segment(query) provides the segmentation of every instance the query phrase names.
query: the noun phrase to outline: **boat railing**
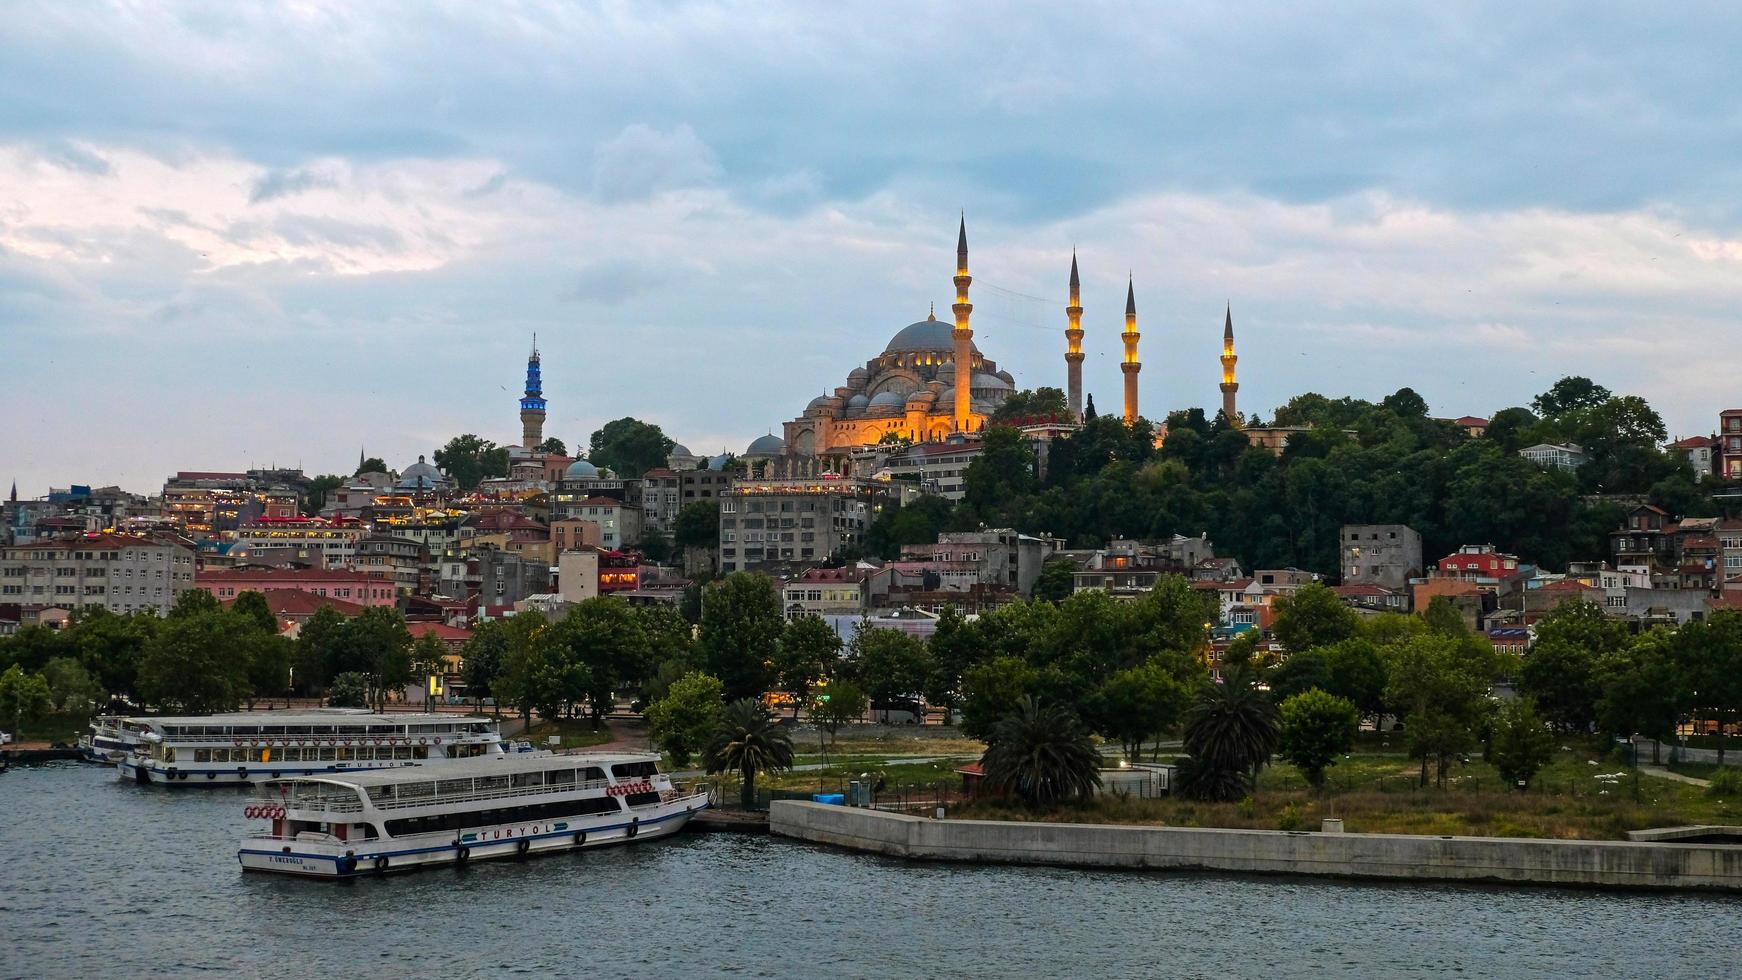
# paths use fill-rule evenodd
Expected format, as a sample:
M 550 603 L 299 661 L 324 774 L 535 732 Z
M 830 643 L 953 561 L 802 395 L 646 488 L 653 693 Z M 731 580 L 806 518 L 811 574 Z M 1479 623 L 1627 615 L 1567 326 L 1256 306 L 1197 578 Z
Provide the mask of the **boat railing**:
M 168 744 L 199 743 L 233 746 L 239 741 L 245 746 L 257 743 L 279 745 L 314 744 L 318 745 L 365 744 L 420 744 L 415 740 L 422 739 L 424 744 L 432 744 L 437 736 L 444 740 L 443 744 L 471 744 L 482 741 L 501 741 L 498 733 L 459 732 L 451 733 L 403 735 L 351 734 L 339 735 L 328 733 L 288 735 L 242 735 L 220 734 L 194 735 L 181 734 L 153 735 L 153 740 Z
M 611 784 L 606 780 L 592 780 L 568 784 L 544 784 L 533 786 L 505 787 L 500 789 L 444 794 L 440 792 L 419 796 L 383 798 L 370 797 L 370 804 L 377 810 L 399 810 L 445 804 L 517 798 L 529 796 L 553 796 L 557 794 L 605 789 Z M 339 813 L 358 813 L 363 809 L 362 801 L 354 794 L 340 793 L 323 793 L 313 796 L 292 796 L 287 799 L 263 794 L 259 802 L 282 805 L 292 809 Z

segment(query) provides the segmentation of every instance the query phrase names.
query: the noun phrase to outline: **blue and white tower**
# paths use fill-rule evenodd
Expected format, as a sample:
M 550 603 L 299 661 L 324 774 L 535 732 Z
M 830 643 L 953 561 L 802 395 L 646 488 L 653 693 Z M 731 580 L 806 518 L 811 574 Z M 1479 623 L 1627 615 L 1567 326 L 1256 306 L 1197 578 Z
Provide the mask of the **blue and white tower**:
M 523 446 L 529 450 L 536 449 L 543 441 L 542 430 L 546 414 L 546 401 L 542 394 L 541 362 L 534 333 L 532 350 L 528 360 L 524 395 L 520 401 L 520 416 L 523 426 Z

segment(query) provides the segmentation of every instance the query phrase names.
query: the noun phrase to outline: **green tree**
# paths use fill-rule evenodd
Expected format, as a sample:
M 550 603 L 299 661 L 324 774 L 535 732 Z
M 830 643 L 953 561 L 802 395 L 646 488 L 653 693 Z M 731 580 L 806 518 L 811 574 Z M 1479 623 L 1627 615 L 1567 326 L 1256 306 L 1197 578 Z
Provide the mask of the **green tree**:
M 1315 688 L 1288 698 L 1280 703 L 1280 735 L 1278 750 L 1281 757 L 1296 766 L 1315 788 L 1323 787 L 1325 770 L 1352 747 L 1359 722 L 1359 712 L 1352 702 Z
M 1600 693 L 1595 707 L 1597 722 L 1601 729 L 1615 737 L 1630 739 L 1636 735 L 1663 741 L 1673 738 L 1677 720 L 1691 698 L 1683 672 L 1675 661 L 1672 634 L 1660 627 L 1632 638 L 1626 647 L 1607 652 L 1596 659 L 1596 688 Z
M 1302 587 L 1291 595 L 1277 598 L 1273 634 L 1286 650 L 1292 652 L 1330 645 L 1357 636 L 1360 624 L 1357 616 L 1329 586 L 1314 582 Z
M 303 491 L 301 497 L 301 513 L 305 516 L 315 516 L 320 513 L 332 491 L 345 485 L 348 481 L 345 477 L 330 474 L 314 477 Z
M 742 780 L 741 802 L 745 810 L 755 809 L 755 779 L 759 773 L 783 771 L 792 767 L 793 751 L 790 736 L 775 723 L 764 706 L 754 700 L 746 698 L 729 703 L 720 715 L 713 734 L 704 749 L 704 764 L 708 773 L 736 772 Z
M 1033 448 L 1017 429 L 1005 426 L 994 426 L 984 431 L 981 451 L 969 465 L 964 476 L 966 501 L 976 508 L 986 510 L 995 509 L 1021 495 L 1031 492 L 1036 486 L 1036 459 Z
M 591 435 L 589 459 L 595 466 L 609 469 L 623 477 L 638 478 L 649 470 L 664 466 L 675 444 L 658 426 L 628 416 L 607 423 Z
M 641 618 L 627 602 L 616 596 L 602 596 L 585 600 L 575 605 L 564 619 L 554 625 L 546 639 L 546 645 L 557 645 L 566 649 L 566 656 L 557 659 L 564 664 L 577 664 L 584 668 L 584 675 L 567 666 L 557 675 L 565 684 L 578 683 L 589 705 L 595 730 L 602 725 L 605 713 L 612 707 L 616 691 L 635 691 L 655 673 L 656 663 L 653 650 Z M 564 699 L 571 704 L 580 699 Z
M 679 511 L 674 524 L 674 539 L 677 546 L 683 550 L 696 549 L 710 550 L 716 547 L 719 537 L 719 513 L 717 500 L 699 500 L 687 504 Z
M 16 662 L 0 675 L 0 719 L 5 719 L 13 726 L 14 734 L 25 724 L 33 722 L 51 709 L 53 702 L 52 692 L 48 683 L 41 674 L 27 673 Z
M 662 532 L 656 529 L 650 529 L 644 531 L 635 546 L 650 563 L 662 564 L 670 560 L 672 553 L 672 544 L 670 539 Z
M 240 625 L 232 612 L 216 608 L 210 611 L 174 615 L 160 628 L 147 646 L 140 667 L 138 684 L 143 697 L 149 703 L 191 714 L 205 714 L 234 709 L 247 689 L 247 660 L 234 654 L 232 640 Z
M 449 647 L 432 631 L 424 633 L 416 638 L 410 650 L 410 671 L 414 682 L 421 688 L 423 704 L 429 708 L 430 690 L 429 678 L 445 676 Z
M 1265 679 L 1272 697 L 1279 705 L 1291 698 L 1310 690 L 1328 688 L 1332 682 L 1328 663 L 1319 649 L 1306 649 L 1294 653 L 1265 672 Z
M 1075 588 L 1074 580 L 1075 564 L 1068 559 L 1054 559 L 1044 563 L 1032 591 L 1033 599 L 1055 602 L 1062 601 L 1073 593 Z
M 263 594 L 256 591 L 246 590 L 238 594 L 230 608 L 245 621 L 260 631 L 277 634 L 278 630 L 278 623 Z
M 800 704 L 808 704 L 810 691 L 834 672 L 840 660 L 841 640 L 835 629 L 819 617 L 808 615 L 794 618 L 786 624 L 776 653 L 774 665 L 780 687 L 794 695 L 793 715 L 796 719 Z
M 367 473 L 388 473 L 388 468 L 384 460 L 379 457 L 371 457 L 361 461 L 352 476 L 357 476 Z
M 1462 613 L 1447 595 L 1433 596 L 1423 614 L 1424 621 L 1429 629 L 1442 635 L 1455 637 L 1467 635 L 1470 631 Z
M 988 739 L 998 721 L 1017 710 L 1023 698 L 1032 696 L 1038 684 L 1038 673 L 1024 661 L 1016 657 L 1000 656 L 976 665 L 964 672 L 962 684 L 963 700 L 961 730 L 970 738 Z
M 1384 697 L 1387 680 L 1386 667 L 1378 646 L 1370 639 L 1359 637 L 1321 648 L 1318 652 L 1325 665 L 1328 677 L 1324 688 L 1327 692 L 1351 701 L 1363 716 L 1377 719 L 1384 709 Z
M 540 691 L 537 673 L 540 666 L 540 650 L 541 634 L 550 627 L 544 617 L 536 612 L 518 613 L 501 621 L 501 658 L 490 686 L 498 703 L 508 704 L 520 712 L 522 719 L 529 722 Z
M 1048 417 L 1067 418 L 1069 410 L 1065 392 L 1057 387 L 1042 386 L 1032 390 L 1022 390 L 1011 393 L 992 415 L 989 424 L 995 425 L 1025 418 Z
M 868 699 L 863 689 L 849 679 L 831 680 L 824 692 L 816 697 L 810 708 L 811 717 L 821 731 L 828 732 L 831 743 L 841 727 L 856 723 L 865 715 Z
M 1472 657 L 1467 646 L 1451 638 L 1430 633 L 1413 636 L 1389 648 L 1387 703 L 1404 718 L 1411 756 L 1421 760 L 1421 781 L 1425 786 L 1429 759 L 1435 762 L 1437 783 L 1443 787 L 1451 758 L 1475 745 L 1475 732 L 1489 704 L 1487 695 L 1492 665 Z
M 327 688 L 327 705 L 333 707 L 366 707 L 371 696 L 370 681 L 365 674 L 349 672 L 334 677 Z
M 148 641 L 162 622 L 153 612 L 118 615 L 92 610 L 93 614 L 83 618 L 64 640 L 69 642 L 81 664 L 96 680 L 106 694 L 130 694 L 135 692 L 138 667 Z
M 649 733 L 652 739 L 671 756 L 674 765 L 681 767 L 689 765 L 691 756 L 702 749 L 718 727 L 724 709 L 723 686 L 718 679 L 699 672 L 690 672 L 672 684 L 666 696 L 650 704 L 646 711 Z
M 462 650 L 461 675 L 469 696 L 476 700 L 494 697 L 494 682 L 502 671 L 509 641 L 509 633 L 501 619 L 482 623 L 475 627 Z M 500 715 L 500 701 L 496 701 L 496 711 Z
M 568 455 L 565 443 L 556 437 L 548 437 L 541 442 L 536 449 L 537 452 L 548 455 L 564 456 Z
M 1613 394 L 1606 388 L 1580 376 L 1568 376 L 1560 379 L 1546 392 L 1536 397 L 1531 406 L 1537 415 L 1550 419 L 1558 419 L 1573 413 L 1593 408 L 1611 398 Z
M 1087 798 L 1100 786 L 1100 756 L 1075 715 L 1059 705 L 1042 705 L 1029 696 L 1019 700 L 1017 707 L 994 726 L 982 763 L 986 788 L 994 792 L 1013 795 L 1032 807 L 1050 806 Z
M 439 468 L 462 489 L 473 489 L 486 477 L 504 477 L 508 475 L 507 449 L 497 447 L 495 443 L 473 434 L 467 433 L 453 438 L 434 453 L 434 464 Z
M 1519 675 L 1519 691 L 1532 697 L 1546 718 L 1560 731 L 1586 731 L 1595 720 L 1597 699 L 1596 664 L 1600 657 L 1623 648 L 1628 640 L 1625 625 L 1608 617 L 1597 603 L 1565 601 L 1537 623 L 1535 641 L 1525 656 Z
M 1490 754 L 1502 778 L 1509 784 L 1522 790 L 1552 758 L 1554 741 L 1543 720 L 1536 714 L 1532 700 L 1521 697 L 1508 701 L 1498 709 L 1494 723 Z
M 291 668 L 296 647 L 292 641 L 273 632 L 251 628 L 237 637 L 237 651 L 246 657 L 246 678 L 243 696 L 252 710 L 256 699 L 282 696 L 289 690 Z
M 330 670 L 331 665 L 338 663 L 345 640 L 346 618 L 332 607 L 323 605 L 299 628 L 294 656 L 298 684 L 304 691 L 317 692 L 325 688 L 334 675 Z
M 217 612 L 222 608 L 215 595 L 203 589 L 191 588 L 182 592 L 176 599 L 167 615 L 169 619 L 183 618 Z
M 105 695 L 102 688 L 77 659 L 63 656 L 50 661 L 44 668 L 41 675 L 49 687 L 51 699 L 51 712 L 79 719 L 88 719 Z
M 1258 689 L 1254 678 L 1245 671 L 1225 671 L 1222 683 L 1203 683 L 1187 716 L 1183 742 L 1191 763 L 1182 769 L 1182 789 L 1196 798 L 1215 800 L 1239 799 L 1255 790 L 1257 772 L 1267 763 L 1278 743 L 1279 725 L 1276 704 Z
M 915 700 L 921 695 L 931 673 L 931 665 L 925 643 L 907 632 L 892 629 L 862 628 L 856 632 L 850 645 L 849 660 L 853 674 L 864 687 L 875 708 L 881 705 L 886 713 L 891 704 Z
M 928 703 L 942 707 L 945 711 L 945 724 L 953 724 L 953 714 L 960 703 L 963 675 L 980 657 L 982 652 L 977 632 L 956 607 L 947 605 L 939 615 L 935 631 L 927 640 L 929 671 L 923 693 Z
M 1127 759 L 1140 760 L 1144 741 L 1175 728 L 1191 696 L 1191 690 L 1162 664 L 1152 661 L 1116 672 L 1101 684 L 1095 700 L 1099 721 L 1096 727 L 1104 734 L 1119 740 Z
M 699 639 L 703 670 L 723 681 L 728 699 L 760 698 L 775 682 L 773 661 L 784 626 L 779 595 L 771 578 L 753 572 L 738 572 L 707 586 L 704 596 Z
M 1670 649 L 1688 691 L 1688 711 L 1697 721 L 1716 721 L 1717 748 L 1721 764 L 1727 750 L 1727 729 L 1742 711 L 1742 612 L 1732 609 L 1719 609 L 1705 620 L 1686 623 L 1675 631 Z

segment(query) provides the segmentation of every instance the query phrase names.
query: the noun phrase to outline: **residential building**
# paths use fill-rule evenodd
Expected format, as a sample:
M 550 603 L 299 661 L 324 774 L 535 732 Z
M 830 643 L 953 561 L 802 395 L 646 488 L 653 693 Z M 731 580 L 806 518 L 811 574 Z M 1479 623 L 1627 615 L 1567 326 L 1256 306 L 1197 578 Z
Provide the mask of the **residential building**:
M 1588 455 L 1582 447 L 1571 443 L 1562 444 L 1542 443 L 1518 450 L 1520 456 L 1540 466 L 1571 471 L 1583 466 L 1588 460 Z
M 194 585 L 195 551 L 191 541 L 167 535 L 137 535 L 103 532 L 0 548 L 0 601 L 34 609 L 51 606 L 72 610 L 96 606 L 115 613 L 150 611 L 166 615 L 181 593 Z
M 603 538 L 602 529 L 597 522 L 580 519 L 554 520 L 550 525 L 550 540 L 553 554 L 560 556 L 564 552 L 574 549 L 603 547 Z
M 1406 589 L 1411 579 L 1421 577 L 1425 568 L 1420 534 L 1413 529 L 1403 524 L 1366 524 L 1362 525 L 1345 525 L 1340 528 L 1342 583 L 1346 585 L 1375 585 L 1393 591 Z
M 640 506 L 607 496 L 595 496 L 559 503 L 552 508 L 556 520 L 583 520 L 597 525 L 599 529 L 599 546 L 609 550 L 617 550 L 639 543 L 642 532 Z
M 391 582 L 399 595 L 422 594 L 425 590 L 425 569 L 430 565 L 430 552 L 416 540 L 394 536 L 377 534 L 362 538 L 356 544 L 356 568 L 372 578 Z
M 1468 415 L 1454 420 L 1453 424 L 1464 431 L 1469 438 L 1479 438 L 1483 436 L 1490 423 L 1489 419 Z
M 1063 543 L 1061 539 L 1023 534 L 1011 528 L 939 533 L 936 545 L 904 545 L 901 550 L 903 560 L 970 563 L 974 567 L 977 583 L 1009 588 L 1024 596 L 1030 595 L 1046 559 L 1059 551 Z
M 268 608 L 279 623 L 282 633 L 286 628 L 306 623 L 320 609 L 329 608 L 340 615 L 348 618 L 360 614 L 368 607 L 360 603 L 293 589 L 268 589 L 261 593 L 265 600 Z M 222 600 L 225 605 L 234 604 L 235 597 Z
M 1710 475 L 1715 472 L 1714 460 L 1718 439 L 1708 436 L 1693 436 L 1670 443 L 1667 449 L 1682 456 L 1686 459 L 1696 478 Z
M 1720 478 L 1727 481 L 1742 481 L 1742 409 L 1730 409 L 1720 413 L 1716 450 L 1714 460 Z
M 1516 576 L 1520 570 L 1519 560 L 1516 556 L 1498 552 L 1492 544 L 1462 545 L 1458 551 L 1440 560 L 1438 564 L 1438 576 L 1470 581 L 1496 581 Z M 1426 608 L 1418 603 L 1417 608 Z
M 1332 585 L 1332 590 L 1349 606 L 1358 612 L 1373 614 L 1384 612 L 1408 613 L 1411 609 L 1409 592 L 1402 589 L 1393 589 L 1370 583 Z
M 356 543 L 368 530 L 356 519 L 307 517 L 261 517 L 239 526 L 232 552 L 237 558 L 258 560 L 261 553 L 270 552 L 276 556 L 288 551 L 305 555 L 319 554 L 322 560 L 305 563 L 330 567 L 349 567 L 354 564 Z
M 861 547 L 867 529 L 883 507 L 901 492 L 883 482 L 828 477 L 812 479 L 741 480 L 720 493 L 719 563 L 722 574 L 779 563 L 812 564 L 845 549 Z
M 717 499 L 720 493 L 730 485 L 732 477 L 719 469 L 703 468 L 691 470 L 679 470 L 679 482 L 681 497 L 680 507 L 697 501 Z
M 674 528 L 677 514 L 683 504 L 682 491 L 682 480 L 679 474 L 673 470 L 661 467 L 651 470 L 644 474 L 640 482 L 643 533 L 656 531 L 669 536 Z
M 942 442 L 922 443 L 907 447 L 888 455 L 874 477 L 911 481 L 927 492 L 958 502 L 965 497 L 965 474 L 969 465 L 982 452 L 982 443 L 957 437 Z
M 868 579 L 874 569 L 861 566 L 838 568 L 811 568 L 783 585 L 783 609 L 788 620 L 805 615 L 832 616 L 859 616 L 869 611 Z
M 1076 565 L 1073 577 L 1073 590 L 1101 589 L 1120 597 L 1137 597 L 1149 592 L 1162 575 L 1191 575 L 1200 563 L 1215 557 L 1213 547 L 1205 536 L 1187 537 L 1177 534 L 1165 541 L 1147 542 L 1128 539 L 1114 539 L 1101 549 L 1065 553 Z M 1034 574 L 1038 577 L 1039 565 L 1037 561 Z
M 441 595 L 466 599 L 481 616 L 499 607 L 511 607 L 533 595 L 550 592 L 550 567 L 548 563 L 527 561 L 520 556 L 491 548 L 479 548 L 462 555 L 444 555 L 437 562 L 437 589 Z
M 199 571 L 193 578 L 192 586 L 206 590 L 221 601 L 233 600 L 244 591 L 266 593 L 276 590 L 294 590 L 318 596 L 344 600 L 362 606 L 393 606 L 396 600 L 395 589 L 391 580 L 373 576 L 363 571 L 335 569 L 251 568 L 247 569 L 208 569 Z

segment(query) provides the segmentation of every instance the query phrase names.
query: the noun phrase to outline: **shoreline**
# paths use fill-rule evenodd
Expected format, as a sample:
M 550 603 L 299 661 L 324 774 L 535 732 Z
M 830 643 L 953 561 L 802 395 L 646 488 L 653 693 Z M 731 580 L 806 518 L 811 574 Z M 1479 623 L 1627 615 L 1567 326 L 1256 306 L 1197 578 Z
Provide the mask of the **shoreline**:
M 772 835 L 912 860 L 993 864 L 1029 864 L 1084 868 L 1277 874 L 1395 882 L 1472 883 L 1634 890 L 1742 893 L 1742 846 L 1728 845 L 1399 835 L 936 819 L 799 801 L 774 801 L 769 812 Z

